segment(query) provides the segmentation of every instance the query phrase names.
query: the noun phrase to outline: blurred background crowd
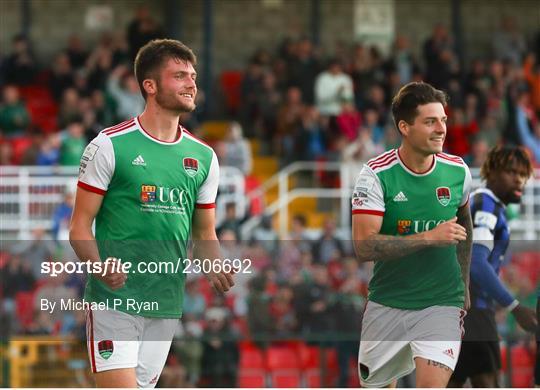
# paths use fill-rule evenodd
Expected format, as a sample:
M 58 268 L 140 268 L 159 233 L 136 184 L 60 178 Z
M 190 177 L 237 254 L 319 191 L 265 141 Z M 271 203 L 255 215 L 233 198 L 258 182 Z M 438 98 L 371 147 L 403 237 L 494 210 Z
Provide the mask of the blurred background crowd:
M 389 111 L 392 97 L 403 84 L 422 79 L 449 93 L 446 151 L 463 157 L 471 167 L 480 167 L 490 147 L 500 143 L 520 144 L 529 149 L 537 167 L 540 162 L 540 32 L 534 37 L 525 37 L 515 19 L 503 18 L 499 30 L 492 34 L 491 55 L 462 64 L 458 59 L 453 37 L 444 25 L 436 24 L 430 37 L 420 44 L 422 56 L 414 57 L 408 36 L 398 36 L 390 53 L 384 56 L 377 47 L 355 42 L 340 42 L 328 56 L 306 36 L 287 37 L 272 48 L 262 48 L 246 59 L 244 71 L 223 72 L 216 91 L 199 91 L 199 109 L 181 119 L 185 127 L 198 134 L 203 121 L 218 116 L 232 120 L 226 139 L 213 143 L 222 165 L 237 166 L 247 178 L 252 174 L 253 152 L 246 140 L 256 138 L 262 142 L 257 153 L 278 157 L 282 167 L 295 161 L 362 162 L 401 143 Z M 307 235 L 305 215 L 294 216 L 290 238 L 279 237 L 266 217 L 249 240 L 242 240 L 234 203 L 230 205 L 218 232 L 225 257 L 252 259 L 252 274 L 238 274 L 233 292 L 224 296 L 215 295 L 203 277 L 189 279 L 186 286 L 184 316 L 160 383 L 166 386 L 236 386 L 241 348 L 266 348 L 296 338 L 332 351 L 336 364 L 336 385 L 346 387 L 355 368 L 360 324 L 372 264 L 357 264 L 348 241 L 338 237 L 334 220 L 328 219 L 318 236 Z M 145 106 L 131 68 L 136 51 L 150 39 L 164 37 L 162 30 L 146 11 L 140 11 L 122 34 L 106 33 L 93 47 L 86 47 L 76 33 L 71 36 L 51 64 L 44 64 L 32 54 L 35 43 L 23 35 L 13 36 L 11 51 L 1 58 L 0 79 L 2 98 L 0 106 L 0 165 L 77 166 L 85 145 L 103 129 L 140 114 Z M 67 192 L 64 203 L 54 213 L 53 231 L 33 230 L 33 239 L 0 253 L 1 296 L 0 325 L 2 338 L 13 334 L 85 336 L 85 313 L 49 313 L 39 310 L 39 299 L 81 298 L 85 275 L 64 275 L 51 279 L 39 273 L 42 259 L 67 258 L 66 232 L 73 204 L 73 194 Z M 538 278 L 537 259 L 517 254 L 503 272 L 504 280 L 520 300 L 533 305 Z M 501 311 L 498 324 L 502 335 L 525 336 Z M 220 96 L 219 103 L 210 108 L 203 103 L 208 92 Z M 532 344 L 525 344 L 524 350 L 532 353 Z

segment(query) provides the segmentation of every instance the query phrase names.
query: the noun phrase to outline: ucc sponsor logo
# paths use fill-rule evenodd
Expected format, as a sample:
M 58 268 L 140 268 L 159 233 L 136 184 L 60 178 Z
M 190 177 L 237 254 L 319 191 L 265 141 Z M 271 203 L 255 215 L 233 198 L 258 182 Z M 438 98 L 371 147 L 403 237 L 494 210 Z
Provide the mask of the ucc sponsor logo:
M 141 191 L 140 198 L 143 203 L 155 203 L 155 202 L 176 204 L 180 206 L 185 206 L 187 203 L 186 191 L 182 189 L 174 187 L 173 188 L 157 186 L 153 185 L 141 185 Z
M 397 220 L 397 228 L 398 234 L 403 235 L 414 234 L 423 232 L 428 231 L 434 228 L 446 220 Z

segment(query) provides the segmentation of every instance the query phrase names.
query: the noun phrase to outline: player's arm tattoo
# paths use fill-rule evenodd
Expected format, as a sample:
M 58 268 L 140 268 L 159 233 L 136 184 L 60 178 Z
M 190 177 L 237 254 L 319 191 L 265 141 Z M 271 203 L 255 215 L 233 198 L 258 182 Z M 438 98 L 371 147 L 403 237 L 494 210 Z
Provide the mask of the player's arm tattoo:
M 381 261 L 397 259 L 416 252 L 427 247 L 429 244 L 426 240 L 422 239 L 416 235 L 410 236 L 394 236 L 379 234 L 374 234 L 363 240 L 355 240 L 354 244 L 356 249 L 357 257 L 360 261 Z
M 434 366 L 432 367 L 437 367 L 445 370 L 446 371 L 451 371 L 450 367 L 447 366 L 441 363 L 431 360 L 427 360 L 427 365 Z
M 457 214 L 457 223 L 461 225 L 466 229 L 467 237 L 466 241 L 461 241 L 457 246 L 457 258 L 461 268 L 462 277 L 465 287 L 468 288 L 469 284 L 471 256 L 472 252 L 473 238 L 473 225 L 469 205 L 464 206 L 459 208 Z

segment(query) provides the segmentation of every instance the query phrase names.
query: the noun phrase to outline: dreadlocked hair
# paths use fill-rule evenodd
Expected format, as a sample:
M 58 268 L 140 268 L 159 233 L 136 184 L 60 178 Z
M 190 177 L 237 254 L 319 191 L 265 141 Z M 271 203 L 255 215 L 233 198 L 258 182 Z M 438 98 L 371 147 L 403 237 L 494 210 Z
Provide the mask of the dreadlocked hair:
M 526 149 L 520 146 L 502 146 L 500 145 L 495 147 L 489 152 L 487 157 L 481 168 L 480 172 L 482 179 L 486 180 L 493 172 L 510 169 L 516 163 L 526 169 L 528 178 L 533 174 L 533 166 L 529 155 Z

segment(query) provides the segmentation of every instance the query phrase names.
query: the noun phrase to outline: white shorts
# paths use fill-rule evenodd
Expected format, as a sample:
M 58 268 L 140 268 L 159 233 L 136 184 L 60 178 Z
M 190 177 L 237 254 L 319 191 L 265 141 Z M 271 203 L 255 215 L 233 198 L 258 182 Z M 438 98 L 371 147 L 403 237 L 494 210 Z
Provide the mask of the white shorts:
M 138 387 L 152 388 L 156 385 L 167 358 L 175 330 L 178 324 L 178 319 L 167 319 L 143 317 L 109 309 L 110 310 L 88 310 L 86 323 L 87 333 L 87 344 L 91 366 L 94 373 L 115 369 L 128 368 L 135 368 Z
M 359 376 L 363 387 L 385 387 L 395 380 L 412 372 L 415 368 L 414 358 L 419 357 L 435 361 L 443 364 L 454 370 L 460 351 L 465 311 L 457 307 L 445 306 L 434 306 L 421 310 L 405 310 L 388 307 L 369 301 L 363 317 L 359 356 Z

